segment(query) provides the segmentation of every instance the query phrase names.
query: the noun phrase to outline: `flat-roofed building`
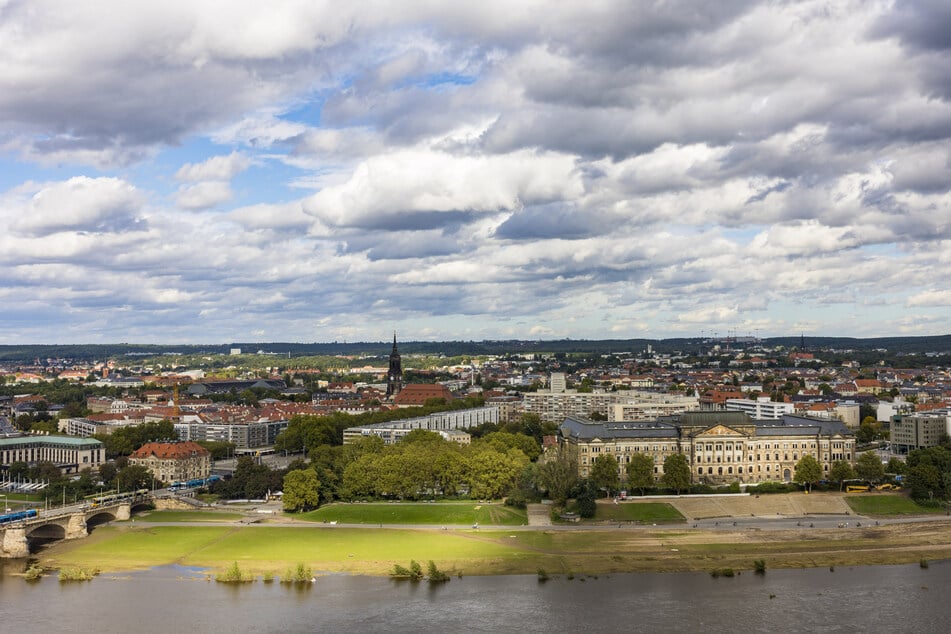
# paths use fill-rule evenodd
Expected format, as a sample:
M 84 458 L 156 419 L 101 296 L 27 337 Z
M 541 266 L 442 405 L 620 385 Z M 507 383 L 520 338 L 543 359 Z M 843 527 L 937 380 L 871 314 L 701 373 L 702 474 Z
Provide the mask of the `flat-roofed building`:
M 750 399 L 727 399 L 725 403 L 725 409 L 728 411 L 734 411 L 743 412 L 755 419 L 779 419 L 788 414 L 793 414 L 796 406 L 792 403 L 779 402 L 771 401 L 769 397 L 760 397 L 754 400 Z
M 101 442 L 94 439 L 65 436 L 21 436 L 10 438 L 0 438 L 0 465 L 7 467 L 16 462 L 21 462 L 32 465 L 42 462 L 50 462 L 57 466 L 64 474 L 75 474 L 85 468 L 97 470 L 105 459 L 105 450 Z
M 940 444 L 941 438 L 951 431 L 951 412 L 945 409 L 928 412 L 895 416 L 890 423 L 890 440 L 893 450 L 902 454 L 906 454 L 912 450 L 936 446 Z
M 436 413 L 426 416 L 346 428 L 343 434 L 345 445 L 359 438 L 369 436 L 380 436 L 386 444 L 394 443 L 413 430 L 419 429 L 437 432 L 448 440 L 469 444 L 468 434 L 461 431 L 488 423 L 498 424 L 498 408 L 490 406 Z

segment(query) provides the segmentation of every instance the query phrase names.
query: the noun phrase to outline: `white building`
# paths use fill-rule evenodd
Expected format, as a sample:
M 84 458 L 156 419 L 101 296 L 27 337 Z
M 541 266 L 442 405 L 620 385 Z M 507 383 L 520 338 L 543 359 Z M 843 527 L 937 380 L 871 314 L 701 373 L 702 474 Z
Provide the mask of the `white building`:
M 750 418 L 755 420 L 780 419 L 785 415 L 795 413 L 795 407 L 793 403 L 778 402 L 771 401 L 769 397 L 760 397 L 755 400 L 747 399 L 727 399 L 725 403 L 725 409 L 728 411 L 737 411 L 746 413 Z

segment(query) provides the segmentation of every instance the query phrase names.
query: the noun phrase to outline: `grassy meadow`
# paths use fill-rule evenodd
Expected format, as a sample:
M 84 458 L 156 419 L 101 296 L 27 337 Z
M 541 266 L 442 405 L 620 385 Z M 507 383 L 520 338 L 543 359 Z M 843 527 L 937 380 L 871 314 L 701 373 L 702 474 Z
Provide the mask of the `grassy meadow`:
M 635 503 L 598 503 L 594 521 L 653 523 L 668 523 L 685 521 L 684 516 L 668 503 L 658 502 L 639 502 Z
M 857 513 L 862 515 L 879 516 L 916 515 L 929 514 L 943 514 L 947 511 L 942 506 L 937 508 L 920 506 L 908 497 L 894 494 L 855 494 L 845 498 L 847 504 Z
M 460 502 L 456 503 L 358 503 L 354 504 L 340 503 L 330 504 L 308 513 L 294 514 L 292 518 L 316 522 L 337 522 L 343 524 L 367 524 L 372 525 L 415 524 L 439 526 L 470 526 L 475 524 L 501 526 L 520 526 L 528 524 L 526 511 L 496 503 Z
M 948 527 L 943 521 L 845 530 L 711 531 L 605 527 L 527 530 L 350 528 L 318 524 L 202 526 L 152 526 L 123 523 L 99 527 L 86 539 L 57 543 L 39 555 L 41 565 L 48 568 L 83 567 L 115 572 L 175 563 L 207 569 L 212 577 L 237 563 L 241 570 L 253 576 L 278 576 L 301 563 L 318 574 L 333 573 L 388 575 L 395 564 L 434 561 L 439 569 L 453 575 L 534 574 L 541 569 L 550 575 L 578 573 L 591 574 L 648 571 L 706 571 L 726 567 L 751 571 L 755 560 L 765 560 L 768 568 L 791 568 L 904 563 L 951 558 L 951 545 L 946 538 Z
M 149 522 L 231 522 L 240 520 L 246 516 L 240 513 L 230 512 L 196 510 L 192 511 L 163 510 L 150 511 L 137 515 L 137 519 Z

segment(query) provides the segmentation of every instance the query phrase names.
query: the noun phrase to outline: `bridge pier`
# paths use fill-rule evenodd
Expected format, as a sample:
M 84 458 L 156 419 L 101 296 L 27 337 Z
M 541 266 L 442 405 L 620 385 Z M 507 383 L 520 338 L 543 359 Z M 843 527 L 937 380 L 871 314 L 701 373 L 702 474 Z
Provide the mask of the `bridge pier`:
M 131 503 L 123 503 L 118 505 L 116 509 L 116 519 L 121 521 L 125 520 L 129 520 L 131 517 Z
M 69 540 L 87 537 L 88 533 L 85 513 L 71 514 L 65 529 L 65 539 Z
M 21 528 L 9 528 L 4 531 L 2 542 L 2 546 L 0 546 L 0 557 L 5 558 L 24 558 L 30 556 L 29 547 L 25 529 Z

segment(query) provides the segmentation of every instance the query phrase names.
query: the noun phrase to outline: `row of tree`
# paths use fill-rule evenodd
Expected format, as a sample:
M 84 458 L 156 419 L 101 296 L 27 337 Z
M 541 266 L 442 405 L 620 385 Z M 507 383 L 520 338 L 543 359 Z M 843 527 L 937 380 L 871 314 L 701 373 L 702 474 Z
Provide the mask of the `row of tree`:
M 319 503 L 337 499 L 394 498 L 412 499 L 464 495 L 479 499 L 503 497 L 517 487 L 532 458 L 537 458 L 541 450 L 533 438 L 519 434 L 493 432 L 466 445 L 445 440 L 436 433 L 423 430 L 413 430 L 397 444 L 386 445 L 377 437 L 364 438 L 355 443 L 337 447 L 325 445 L 312 452 L 310 464 L 288 472 L 284 479 L 284 507 L 288 510 L 302 510 L 315 507 Z M 296 470 L 313 472 L 313 476 L 294 474 Z

